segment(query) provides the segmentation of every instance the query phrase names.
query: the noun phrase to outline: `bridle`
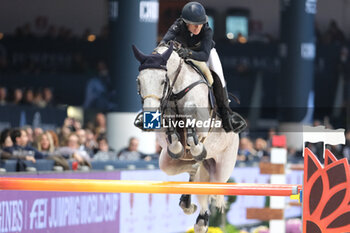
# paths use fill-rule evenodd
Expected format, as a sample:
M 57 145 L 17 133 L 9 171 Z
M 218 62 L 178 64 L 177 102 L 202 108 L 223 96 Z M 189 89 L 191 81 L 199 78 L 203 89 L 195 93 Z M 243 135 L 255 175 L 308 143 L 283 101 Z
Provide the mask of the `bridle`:
M 180 59 L 180 61 L 177 70 L 175 71 L 175 75 L 172 83 L 170 83 L 170 80 L 168 76 L 168 71 L 166 67 L 162 65 L 157 67 L 156 69 L 160 69 L 165 70 L 165 78 L 162 84 L 164 85 L 161 97 L 157 95 L 153 94 L 149 94 L 144 96 L 141 95 L 140 88 L 140 81 L 138 78 L 136 79 L 137 83 L 137 91 L 141 98 L 142 104 L 143 105 L 145 100 L 148 98 L 152 98 L 157 100 L 160 101 L 160 106 L 158 110 L 162 113 L 164 113 L 169 101 L 174 101 L 177 109 L 177 101 L 184 97 L 190 90 L 199 84 L 204 84 L 208 86 L 208 83 L 202 79 L 192 83 L 177 93 L 174 93 L 173 90 L 175 84 L 183 67 L 184 59 Z M 143 111 L 138 114 L 137 119 L 143 114 Z M 154 51 L 154 53 L 157 53 L 157 47 Z
M 158 96 L 154 94 L 150 94 L 143 96 L 141 95 L 140 88 L 140 83 L 139 79 L 136 79 L 137 83 L 137 91 L 141 98 L 142 104 L 143 106 L 144 101 L 148 98 L 152 98 L 157 100 L 160 101 L 160 111 L 163 112 L 169 100 L 173 93 L 173 88 L 177 80 L 182 68 L 183 64 L 183 60 L 181 59 L 178 67 L 176 71 L 175 70 L 175 75 L 173 83 L 170 83 L 170 80 L 168 76 L 167 69 L 167 68 L 163 66 L 160 68 L 166 71 L 165 78 L 162 83 L 162 85 L 164 85 L 162 93 L 162 97 Z

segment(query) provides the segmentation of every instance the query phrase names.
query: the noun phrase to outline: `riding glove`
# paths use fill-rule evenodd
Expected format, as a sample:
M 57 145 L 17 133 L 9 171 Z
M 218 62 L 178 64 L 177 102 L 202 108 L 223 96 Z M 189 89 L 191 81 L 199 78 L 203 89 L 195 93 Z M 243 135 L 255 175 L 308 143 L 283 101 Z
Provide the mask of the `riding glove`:
M 193 52 L 189 49 L 185 48 L 180 48 L 177 52 L 181 58 L 185 58 L 184 59 L 189 57 L 192 53 Z

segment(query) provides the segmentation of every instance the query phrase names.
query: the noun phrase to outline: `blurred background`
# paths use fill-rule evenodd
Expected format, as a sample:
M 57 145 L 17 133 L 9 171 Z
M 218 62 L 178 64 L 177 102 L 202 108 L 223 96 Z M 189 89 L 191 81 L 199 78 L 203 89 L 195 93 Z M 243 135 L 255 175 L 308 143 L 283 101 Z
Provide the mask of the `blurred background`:
M 28 171 L 28 166 L 36 171 L 61 170 L 98 170 L 122 168 L 158 168 L 157 160 L 160 150 L 153 133 L 143 133 L 133 126 L 133 121 L 141 106 L 141 101 L 136 92 L 136 78 L 138 74 L 138 64 L 132 53 L 131 47 L 133 43 L 145 53 L 151 53 L 173 22 L 180 16 L 182 7 L 189 1 L 181 0 L 73 0 L 30 0 L 2 0 L 0 10 L 0 98 L 1 166 L 4 172 Z M 232 103 L 231 107 L 246 118 L 249 126 L 241 135 L 239 164 L 255 167 L 262 158 L 268 160 L 273 135 L 292 134 L 288 143 L 288 162 L 301 162 L 300 125 L 324 125 L 328 128 L 345 128 L 347 137 L 347 145 L 332 148 L 338 158 L 350 157 L 350 59 L 349 55 L 350 29 L 350 0 L 231 0 L 201 0 L 207 12 L 229 90 L 240 99 L 241 104 Z M 322 161 L 323 145 L 310 145 Z M 7 149 L 18 145 L 26 149 L 20 153 L 15 149 Z M 18 165 L 18 159 L 25 161 L 24 168 Z M 24 135 L 28 138 L 19 140 Z

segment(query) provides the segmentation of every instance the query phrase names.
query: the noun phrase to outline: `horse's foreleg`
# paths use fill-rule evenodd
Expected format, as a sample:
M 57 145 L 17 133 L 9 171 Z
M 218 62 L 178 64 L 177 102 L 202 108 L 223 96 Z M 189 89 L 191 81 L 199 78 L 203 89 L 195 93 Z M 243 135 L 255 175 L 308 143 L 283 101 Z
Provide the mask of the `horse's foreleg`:
M 190 125 L 186 130 L 187 130 L 187 143 L 190 147 L 190 151 L 193 158 L 197 161 L 202 161 L 206 158 L 207 154 L 207 152 L 203 144 L 198 140 L 198 136 L 196 132 L 196 126 L 195 126 Z M 197 107 L 194 103 L 190 102 L 186 102 L 185 105 L 184 113 L 192 118 L 190 118 L 191 123 L 192 121 L 197 119 L 198 121 L 198 116 L 196 116 L 197 112 Z
M 206 158 L 207 154 L 207 152 L 204 146 L 204 144 L 198 141 L 198 137 L 196 133 L 195 128 L 188 128 L 187 131 L 187 143 L 190 147 L 190 151 L 192 155 L 193 158 L 197 161 L 202 161 Z
M 170 157 L 174 159 L 180 159 L 184 154 L 184 148 L 180 141 L 180 137 L 178 133 L 173 129 L 169 129 L 167 132 L 167 133 L 169 144 L 167 148 L 167 151 Z

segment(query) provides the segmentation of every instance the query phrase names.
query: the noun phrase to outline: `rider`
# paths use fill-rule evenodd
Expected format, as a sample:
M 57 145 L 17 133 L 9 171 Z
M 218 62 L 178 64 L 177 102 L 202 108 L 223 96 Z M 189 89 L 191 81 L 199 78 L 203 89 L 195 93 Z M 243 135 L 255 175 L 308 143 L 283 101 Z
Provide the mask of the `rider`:
M 208 18 L 204 8 L 199 2 L 188 2 L 183 8 L 181 17 L 177 19 L 169 29 L 159 44 L 163 44 L 173 40 L 179 42 L 182 46 L 178 51 L 179 56 L 185 59 L 190 58 L 195 60 L 207 62 L 208 66 L 216 75 L 214 75 L 214 93 L 218 107 L 219 113 L 222 119 L 224 131 L 228 132 L 233 131 L 237 133 L 244 129 L 246 124 L 242 117 L 236 113 L 232 112 L 229 105 L 229 100 L 226 85 L 220 60 L 215 48 L 214 49 L 215 43 L 213 40 L 213 32 L 208 23 Z

